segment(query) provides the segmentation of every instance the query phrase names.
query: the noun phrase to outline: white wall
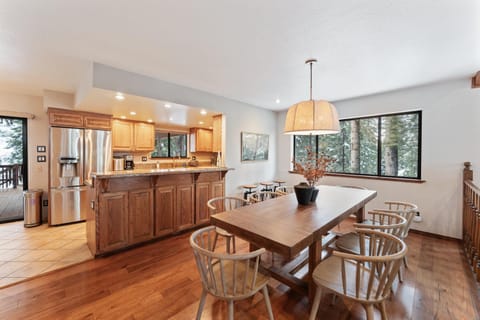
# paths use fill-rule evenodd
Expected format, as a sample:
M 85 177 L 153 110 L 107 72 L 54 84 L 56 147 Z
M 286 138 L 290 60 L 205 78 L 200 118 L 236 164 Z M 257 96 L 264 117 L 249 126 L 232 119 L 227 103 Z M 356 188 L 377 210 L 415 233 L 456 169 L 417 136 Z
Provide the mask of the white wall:
M 273 179 L 276 169 L 276 147 L 277 117 L 275 112 L 259 108 L 243 103 L 197 90 L 177 85 L 149 77 L 94 63 L 93 68 L 93 87 L 162 100 L 169 101 L 175 103 L 217 111 L 224 114 L 225 126 L 225 164 L 235 170 L 227 172 L 226 179 L 226 195 L 240 194 L 242 190 L 241 185 Z M 269 134 L 270 155 L 268 161 L 240 162 L 240 139 L 242 131 Z
M 36 118 L 27 120 L 28 132 L 28 175 L 29 189 L 42 189 L 44 192 L 43 198 L 47 199 L 48 181 L 48 162 L 40 163 L 36 162 L 37 151 L 36 150 L 37 145 L 48 146 L 48 117 L 43 107 L 43 101 L 42 97 L 31 96 L 0 92 L 0 115 L 11 115 L 10 111 L 17 112 L 21 118 L 23 113 L 28 113 L 33 114 Z M 45 206 L 43 213 L 43 219 L 46 220 L 47 211 Z M 47 152 L 41 154 L 48 155 L 48 149 Z
M 480 186 L 480 149 L 477 144 L 480 133 L 480 89 L 470 89 L 470 79 L 462 79 L 360 98 L 335 102 L 340 118 L 344 118 L 420 109 L 423 110 L 422 143 L 422 179 L 427 182 L 420 184 L 354 178 L 326 177 L 321 182 L 325 184 L 350 185 L 361 185 L 378 192 L 377 198 L 368 205 L 367 209 L 381 206 L 384 200 L 401 200 L 408 201 L 418 204 L 424 222 L 413 224 L 412 228 L 451 237 L 460 238 L 462 230 L 461 201 L 462 176 L 463 162 L 472 161 L 474 178 Z M 277 176 L 286 178 L 292 184 L 302 180 L 301 176 L 288 174 L 291 151 L 291 137 L 282 134 L 286 111 L 278 114 L 278 149 Z

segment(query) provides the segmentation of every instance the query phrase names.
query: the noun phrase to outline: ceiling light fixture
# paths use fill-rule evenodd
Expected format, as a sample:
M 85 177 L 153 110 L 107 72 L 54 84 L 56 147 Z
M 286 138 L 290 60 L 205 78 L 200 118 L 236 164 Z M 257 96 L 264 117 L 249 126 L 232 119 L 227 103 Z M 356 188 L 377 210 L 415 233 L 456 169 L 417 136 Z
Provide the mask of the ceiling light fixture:
M 310 65 L 310 100 L 302 101 L 290 107 L 287 113 L 284 130 L 285 134 L 305 135 L 312 134 L 329 134 L 338 133 L 340 129 L 338 115 L 335 107 L 327 101 L 323 100 L 312 100 L 312 64 L 318 61 L 315 59 L 308 59 L 305 63 Z
M 148 119 L 148 120 L 146 121 L 150 123 L 154 121 L 152 119 Z
M 131 110 L 130 115 L 134 116 L 135 114 L 136 116 L 136 112 L 132 111 Z
M 200 112 L 200 114 L 205 115 L 207 114 L 207 111 L 202 109 Z
M 123 115 L 119 117 L 122 119 L 126 119 L 126 116 Z
M 167 108 L 171 108 L 171 105 L 169 104 L 165 104 L 164 107 Z
M 205 123 L 202 121 L 197 122 L 201 125 L 203 125 Z
M 115 96 L 116 99 L 121 101 L 122 100 L 126 99 L 125 98 L 125 97 L 121 92 L 117 92 Z
M 275 101 L 276 104 L 279 104 L 280 103 L 280 99 L 278 97 Z

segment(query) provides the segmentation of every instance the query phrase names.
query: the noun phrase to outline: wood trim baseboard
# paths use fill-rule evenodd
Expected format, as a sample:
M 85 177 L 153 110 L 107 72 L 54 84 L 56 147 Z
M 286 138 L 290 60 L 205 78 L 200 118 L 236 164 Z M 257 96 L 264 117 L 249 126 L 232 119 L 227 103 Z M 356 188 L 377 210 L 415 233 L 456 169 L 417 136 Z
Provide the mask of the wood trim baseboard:
M 444 240 L 448 240 L 453 241 L 462 242 L 462 239 L 455 238 L 447 236 L 437 234 L 419 230 L 414 229 L 410 229 L 409 232 L 414 233 L 425 236 L 436 238 Z

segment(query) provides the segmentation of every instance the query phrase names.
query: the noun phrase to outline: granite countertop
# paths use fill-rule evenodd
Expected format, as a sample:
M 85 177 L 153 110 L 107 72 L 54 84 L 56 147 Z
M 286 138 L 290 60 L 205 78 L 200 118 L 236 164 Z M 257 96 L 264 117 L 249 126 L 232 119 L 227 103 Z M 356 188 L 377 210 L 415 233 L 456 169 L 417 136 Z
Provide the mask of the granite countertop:
M 127 170 L 117 171 L 111 171 L 99 173 L 92 173 L 91 176 L 98 179 L 106 178 L 129 177 L 139 176 L 160 175 L 182 174 L 189 173 L 198 173 L 207 172 L 224 171 L 233 170 L 233 168 L 223 167 L 182 167 L 178 168 L 142 169 Z

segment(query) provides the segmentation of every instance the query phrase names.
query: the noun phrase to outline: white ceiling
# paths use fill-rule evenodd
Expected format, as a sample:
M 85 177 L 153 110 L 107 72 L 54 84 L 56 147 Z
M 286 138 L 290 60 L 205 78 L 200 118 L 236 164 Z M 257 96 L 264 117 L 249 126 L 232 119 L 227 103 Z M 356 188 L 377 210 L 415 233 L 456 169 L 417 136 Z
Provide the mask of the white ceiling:
M 74 1 L 56 0 L 0 0 L 0 90 L 39 95 L 46 89 L 74 93 L 89 64 L 93 61 L 274 110 L 281 110 L 298 101 L 308 98 L 308 68 L 304 66 L 304 60 L 313 57 L 319 59 L 314 68 L 314 97 L 334 101 L 454 78 L 469 77 L 480 69 L 480 2 L 476 0 L 355 0 L 333 1 L 250 0 L 238 1 L 210 0 L 201 1 L 91 0 Z

